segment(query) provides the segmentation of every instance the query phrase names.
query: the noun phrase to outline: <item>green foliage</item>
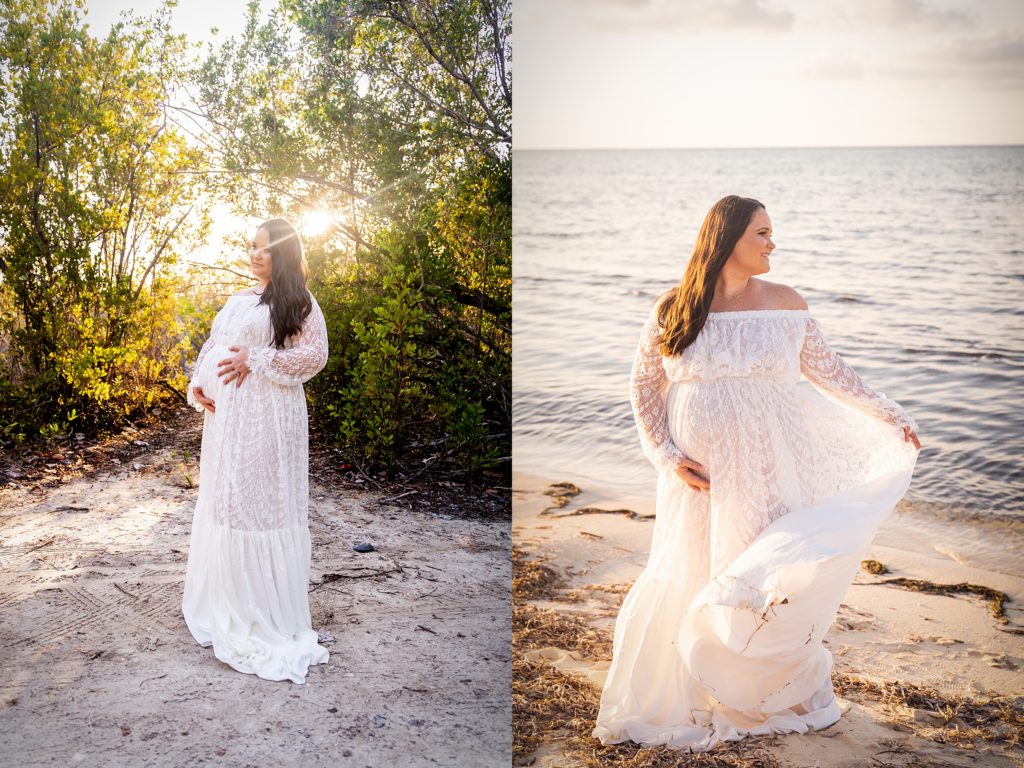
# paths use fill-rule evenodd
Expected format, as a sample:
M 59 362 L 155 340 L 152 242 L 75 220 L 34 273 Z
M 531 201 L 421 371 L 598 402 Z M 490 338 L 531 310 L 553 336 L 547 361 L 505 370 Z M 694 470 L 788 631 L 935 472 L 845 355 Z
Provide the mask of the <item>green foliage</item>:
M 404 439 L 412 427 L 427 414 L 426 390 L 423 384 L 426 363 L 433 352 L 420 346 L 426 329 L 425 322 L 427 318 L 409 275 L 399 266 L 389 265 L 388 271 L 383 274 L 378 299 L 369 318 L 353 321 L 354 339 L 360 351 L 348 373 L 349 384 L 341 392 L 341 406 L 328 406 L 328 411 L 341 416 L 339 435 L 348 447 L 361 450 L 370 461 L 391 468 L 397 451 L 404 447 Z
M 301 217 L 312 208 L 332 214 L 334 226 L 322 236 L 304 235 L 314 291 L 326 317 L 332 353 L 325 370 L 308 385 L 312 412 L 325 436 L 340 443 L 360 466 L 395 470 L 439 461 L 472 477 L 505 461 L 510 453 L 511 311 L 511 7 L 508 0 L 284 0 L 261 22 L 259 4 L 250 1 L 245 31 L 193 65 L 186 40 L 170 33 L 171 1 L 154 18 L 121 22 L 102 40 L 91 36 L 80 18 L 83 0 L 9 0 L 0 9 L 0 425 L 0 439 L 9 442 L 37 435 L 55 439 L 73 429 L 112 425 L 146 410 L 185 385 L 180 364 L 195 357 L 183 339 L 204 337 L 219 296 L 185 285 L 175 270 L 180 256 L 204 241 L 209 221 L 198 201 L 216 195 L 249 215 Z M 187 118 L 199 141 L 187 141 L 179 123 Z M 185 84 L 196 103 L 174 105 Z
M 311 208 L 333 212 L 336 224 L 327 237 L 305 238 L 313 276 L 313 288 L 327 319 L 332 355 L 326 369 L 309 383 L 312 410 L 326 435 L 336 437 L 354 461 L 388 469 L 441 458 L 472 476 L 510 455 L 511 395 L 511 162 L 510 3 L 481 0 L 353 0 L 341 4 L 324 0 L 284 0 L 265 23 L 258 23 L 253 5 L 243 37 L 212 52 L 196 73 L 199 99 L 222 173 L 217 178 L 240 210 L 280 212 L 299 220 Z
M 183 38 L 170 34 L 167 10 L 153 19 L 115 25 L 103 40 L 90 36 L 80 15 L 81 1 L 11 0 L 0 11 L 0 292 L 5 309 L 0 326 L 3 351 L 1 421 L 6 439 L 17 440 L 36 435 L 54 438 L 74 428 L 112 425 L 153 405 L 184 384 L 179 365 L 182 350 L 176 312 L 178 290 L 169 271 L 181 250 L 205 236 L 206 221 L 192 207 L 199 188 L 193 174 L 202 160 L 167 123 L 164 99 L 184 74 L 178 62 L 188 50 Z
M 507 387 L 507 372 L 485 355 L 475 356 L 476 339 L 451 325 L 440 324 L 428 308 L 436 305 L 437 299 L 419 285 L 417 274 L 392 253 L 384 252 L 376 263 L 351 269 L 343 288 L 324 284 L 312 286 L 327 319 L 332 355 L 327 368 L 307 385 L 317 417 L 328 434 L 334 434 L 353 459 L 375 468 L 394 470 L 396 465 L 443 455 L 470 478 L 497 464 L 507 452 L 504 415 L 485 387 L 499 391 Z M 404 246 L 399 235 L 377 240 L 400 250 Z

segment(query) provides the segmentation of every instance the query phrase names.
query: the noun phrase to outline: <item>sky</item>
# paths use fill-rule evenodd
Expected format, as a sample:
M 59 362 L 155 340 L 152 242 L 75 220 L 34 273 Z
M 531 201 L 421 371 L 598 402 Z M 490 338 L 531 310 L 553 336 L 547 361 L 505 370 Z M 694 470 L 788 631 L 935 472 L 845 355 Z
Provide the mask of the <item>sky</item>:
M 187 34 L 190 40 L 205 44 L 211 41 L 221 41 L 231 36 L 236 36 L 243 32 L 247 3 L 241 0 L 228 1 L 216 0 L 178 0 L 172 15 L 172 24 L 176 32 Z M 119 17 L 123 10 L 132 10 L 136 18 L 151 15 L 162 7 L 163 0 L 85 0 L 86 20 L 93 36 L 102 36 Z M 261 9 L 269 9 L 272 3 L 267 0 L 261 0 Z M 210 32 L 215 26 L 219 30 L 216 36 Z
M 217 46 L 228 38 L 240 36 L 244 28 L 247 2 L 225 2 L 206 0 L 179 0 L 172 13 L 172 27 L 175 32 L 186 34 L 190 42 L 201 44 L 197 54 L 203 56 L 210 44 Z M 234 242 L 242 235 L 247 241 L 264 217 L 238 215 L 224 203 L 213 201 L 210 210 L 212 225 L 206 242 L 186 256 L 187 260 L 210 264 L 218 262 L 225 256 L 241 257 L 245 254 Z M 152 15 L 164 5 L 162 0 L 85 0 L 85 18 L 91 34 L 96 37 L 104 36 L 125 10 L 131 10 L 136 18 Z M 275 4 L 270 0 L 261 0 L 260 7 L 264 14 Z
M 1024 3 L 1020 0 L 514 0 L 514 148 L 664 148 L 955 145 L 1024 144 Z

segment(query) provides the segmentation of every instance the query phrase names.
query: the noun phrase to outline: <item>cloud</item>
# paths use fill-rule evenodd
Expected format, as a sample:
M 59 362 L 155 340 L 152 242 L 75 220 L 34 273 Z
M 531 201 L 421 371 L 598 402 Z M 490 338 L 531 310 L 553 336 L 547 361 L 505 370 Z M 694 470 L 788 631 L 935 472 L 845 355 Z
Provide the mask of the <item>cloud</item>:
M 957 57 L 961 61 L 973 66 L 986 67 L 1009 71 L 1016 71 L 1018 76 L 1024 74 L 1024 35 L 1019 34 L 1014 37 L 1003 37 L 980 42 L 974 41 L 965 43 L 960 46 Z
M 1024 34 L 1015 33 L 984 37 L 976 36 L 909 52 L 900 58 L 883 63 L 847 58 L 834 58 L 820 61 L 814 65 L 804 68 L 801 74 L 804 79 L 845 80 L 910 80 L 937 83 L 956 81 L 969 83 L 977 87 L 1000 89 L 1024 89 Z
M 576 19 L 602 31 L 631 33 L 636 31 L 699 32 L 711 30 L 740 31 L 785 32 L 792 29 L 795 19 L 792 12 L 770 0 L 573 0 L 573 4 L 587 10 L 570 12 Z
M 986 87 L 1024 89 L 1024 34 L 1017 33 L 1013 35 L 1003 35 L 991 38 L 965 41 L 940 54 L 941 58 L 957 63 L 965 75 Z
M 745 28 L 763 30 L 786 31 L 792 28 L 795 20 L 793 13 L 786 9 L 775 9 L 767 6 L 760 0 L 732 0 L 728 2 L 705 3 L 705 8 L 707 21 L 722 28 L 733 29 Z
M 940 9 L 922 0 L 862 0 L 850 7 L 842 6 L 840 13 L 846 20 L 855 20 L 889 29 L 900 29 L 915 28 L 939 31 L 954 31 L 975 26 L 975 19 L 961 11 Z

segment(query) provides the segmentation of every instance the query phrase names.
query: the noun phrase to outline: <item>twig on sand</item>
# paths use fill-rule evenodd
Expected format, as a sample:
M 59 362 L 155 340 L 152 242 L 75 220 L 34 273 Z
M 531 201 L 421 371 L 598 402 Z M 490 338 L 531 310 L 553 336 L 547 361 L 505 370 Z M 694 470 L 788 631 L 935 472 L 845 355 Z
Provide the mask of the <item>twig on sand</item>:
M 47 546 L 53 543 L 56 539 L 56 537 L 51 537 L 31 548 L 26 551 L 25 554 L 30 553 Z
M 389 569 L 358 574 L 334 574 L 336 573 L 325 574 L 324 579 L 322 583 L 326 583 L 343 579 L 350 579 L 369 578 L 402 572 L 400 568 Z
M 393 569 L 377 570 L 366 573 L 330 573 L 324 574 L 320 582 L 314 585 L 309 591 L 314 591 L 327 584 L 337 581 L 348 579 L 352 579 L 371 578 L 389 575 L 395 573 L 403 573 L 402 567 L 396 565 Z
M 138 596 L 131 593 L 125 589 L 115 582 L 112 584 L 120 591 L 124 594 L 134 599 L 138 599 Z
M 418 493 L 417 489 L 408 491 L 393 497 L 384 498 L 379 500 L 379 504 L 387 504 L 391 503 L 408 496 Z

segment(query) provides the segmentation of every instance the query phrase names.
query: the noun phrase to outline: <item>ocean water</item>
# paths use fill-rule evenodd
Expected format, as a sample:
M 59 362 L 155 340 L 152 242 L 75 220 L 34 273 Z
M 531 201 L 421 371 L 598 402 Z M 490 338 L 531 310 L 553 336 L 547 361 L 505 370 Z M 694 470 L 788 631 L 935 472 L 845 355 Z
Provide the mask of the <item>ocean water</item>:
M 900 402 L 917 420 L 923 446 L 904 508 L 943 519 L 964 518 L 1009 526 L 1019 532 L 1024 521 L 1024 192 L 1024 147 L 518 152 L 514 153 L 513 296 L 514 470 L 554 481 L 572 480 L 586 489 L 653 509 L 654 472 L 640 451 L 629 403 L 629 372 L 640 329 L 654 298 L 678 282 L 708 207 L 731 192 L 761 200 L 772 218 L 776 248 L 767 280 L 789 284 L 801 292 L 833 345 L 871 386 Z

